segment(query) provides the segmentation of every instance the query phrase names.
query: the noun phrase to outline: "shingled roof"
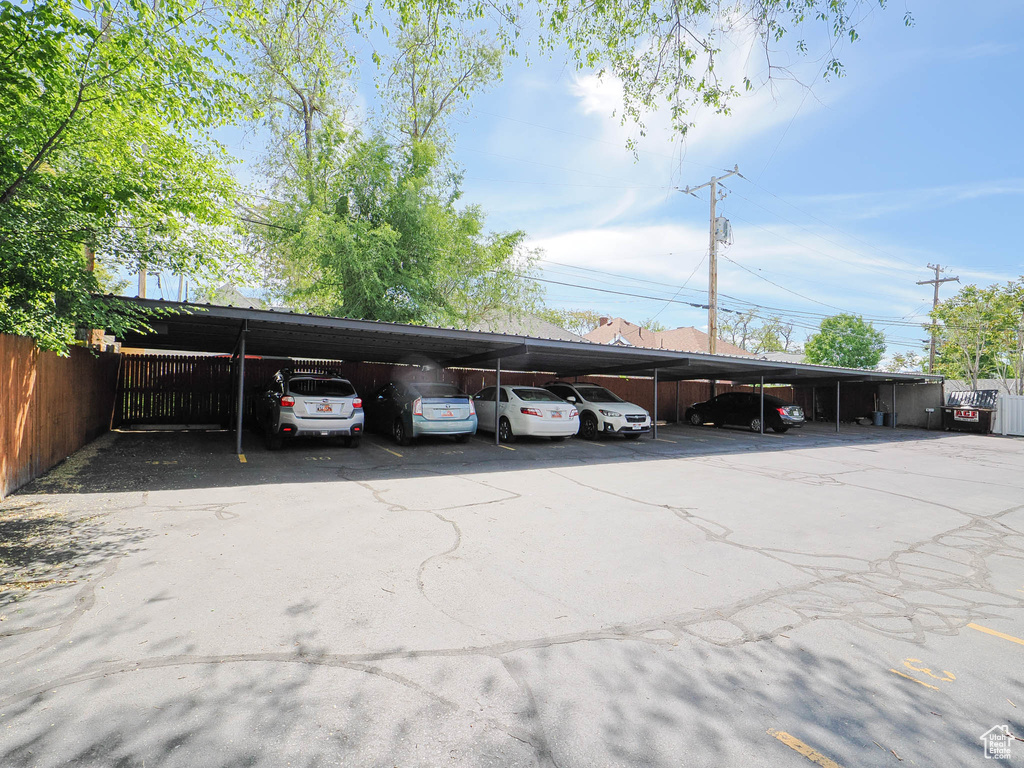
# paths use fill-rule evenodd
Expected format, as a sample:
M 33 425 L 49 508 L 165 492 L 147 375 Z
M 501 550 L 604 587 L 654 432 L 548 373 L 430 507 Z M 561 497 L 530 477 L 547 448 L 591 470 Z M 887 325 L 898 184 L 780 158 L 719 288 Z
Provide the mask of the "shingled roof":
M 653 331 L 619 318 L 601 319 L 606 322 L 587 334 L 583 338 L 597 343 L 691 352 L 709 352 L 709 335 L 693 327 L 682 327 L 665 331 Z M 754 356 L 748 352 L 723 340 L 718 340 L 716 347 L 716 354 L 746 357 Z

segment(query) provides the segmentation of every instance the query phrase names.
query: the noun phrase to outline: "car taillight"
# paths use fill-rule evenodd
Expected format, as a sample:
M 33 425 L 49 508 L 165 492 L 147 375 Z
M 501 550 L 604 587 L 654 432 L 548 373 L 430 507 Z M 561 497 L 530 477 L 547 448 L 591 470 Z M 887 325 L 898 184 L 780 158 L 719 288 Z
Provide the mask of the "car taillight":
M 523 407 L 520 409 L 522 414 L 534 416 L 542 417 L 542 413 L 539 409 Z
M 419 416 L 423 416 L 422 405 L 422 398 L 417 398 L 413 401 L 412 408 L 413 415 Z
M 476 414 L 475 403 L 474 401 L 471 397 L 469 400 L 469 412 L 471 416 Z
M 353 402 L 353 409 L 361 409 L 362 407 L 362 402 L 361 398 L 356 398 Z
M 780 407 L 776 409 L 780 416 L 784 416 L 788 414 L 785 408 L 781 407 Z
M 280 403 L 281 407 L 293 407 L 295 404 L 295 399 L 290 396 L 281 396 Z
M 568 418 L 571 418 L 570 419 L 578 417 L 579 413 L 577 409 L 571 409 Z

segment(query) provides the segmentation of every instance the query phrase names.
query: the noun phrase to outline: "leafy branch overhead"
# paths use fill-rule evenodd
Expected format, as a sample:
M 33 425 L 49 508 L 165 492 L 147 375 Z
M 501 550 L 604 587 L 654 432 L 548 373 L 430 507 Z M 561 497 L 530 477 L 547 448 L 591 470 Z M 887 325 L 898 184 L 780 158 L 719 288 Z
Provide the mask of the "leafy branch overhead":
M 821 57 L 823 77 L 843 75 L 844 67 L 837 54 L 843 43 L 858 40 L 857 19 L 863 19 L 872 8 L 885 9 L 886 0 L 740 0 L 726 5 L 706 0 L 665 0 L 639 3 L 627 0 L 580 4 L 565 0 L 523 0 L 462 3 L 451 0 L 383 0 L 353 11 L 353 27 L 364 34 L 379 27 L 387 35 L 423 35 L 432 41 L 424 61 L 429 67 L 459 60 L 467 54 L 464 42 L 467 30 L 486 31 L 507 57 L 543 55 L 561 58 L 581 71 L 595 71 L 615 77 L 622 86 L 622 117 L 643 124 L 646 114 L 666 106 L 678 131 L 687 131 L 693 106 L 700 105 L 727 113 L 732 98 L 759 85 L 748 75 L 724 76 L 717 66 L 726 40 L 734 34 L 756 41 L 762 56 L 764 79 L 790 75 L 787 64 L 777 63 L 787 40 L 796 54 Z M 909 11 L 902 18 L 908 27 L 914 23 Z
M 33 335 L 44 348 L 61 351 L 74 340 L 76 327 L 112 327 L 133 320 L 120 303 L 89 297 L 98 286 L 90 265 L 97 257 L 108 266 L 166 268 L 179 273 L 217 272 L 221 264 L 213 254 L 223 250 L 233 224 L 229 202 L 235 188 L 217 145 L 197 138 L 237 116 L 247 101 L 220 39 L 233 28 L 229 17 L 192 0 L 163 0 L 155 4 L 133 0 L 82 7 L 60 0 L 19 5 L 0 1 L 0 181 L 0 284 L 0 332 Z

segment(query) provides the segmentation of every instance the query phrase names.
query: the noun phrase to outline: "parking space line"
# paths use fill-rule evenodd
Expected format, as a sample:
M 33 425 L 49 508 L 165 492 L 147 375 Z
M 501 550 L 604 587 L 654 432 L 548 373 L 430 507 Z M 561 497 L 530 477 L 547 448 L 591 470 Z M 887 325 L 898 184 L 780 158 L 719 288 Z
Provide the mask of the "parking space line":
M 814 763 L 825 768 L 843 768 L 839 764 L 819 752 L 805 743 L 788 733 L 774 729 L 768 729 L 767 733 L 773 736 L 781 742 Z
M 985 633 L 1022 645 L 1024 645 L 1024 640 L 974 623 L 967 624 L 967 626 L 978 631 Z
M 678 442 L 677 441 L 662 439 L 664 438 L 652 438 L 653 442 L 654 441 L 669 443 L 675 444 Z
M 385 447 L 381 445 L 375 445 L 375 446 L 397 457 L 402 458 L 403 456 L 402 454 Z
M 924 682 L 914 677 L 894 669 L 890 669 L 889 671 L 895 674 L 917 683 L 928 688 L 938 691 L 940 689 L 933 685 Z
M 506 445 L 500 444 L 499 443 L 499 447 L 503 448 L 503 449 L 511 451 L 515 451 L 516 449 Z
M 247 459 L 246 459 L 245 455 L 240 453 L 238 456 L 240 463 L 247 463 Z

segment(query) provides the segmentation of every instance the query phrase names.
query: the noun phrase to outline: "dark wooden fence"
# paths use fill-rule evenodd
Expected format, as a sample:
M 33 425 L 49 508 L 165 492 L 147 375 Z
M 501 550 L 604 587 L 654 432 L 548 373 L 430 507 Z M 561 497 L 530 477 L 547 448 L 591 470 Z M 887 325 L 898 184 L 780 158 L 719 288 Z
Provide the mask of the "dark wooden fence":
M 0 499 L 13 492 L 48 470 L 109 428 L 119 355 L 109 354 L 96 355 L 84 349 L 72 348 L 68 357 L 40 351 L 31 339 L 0 334 Z
M 125 355 L 117 390 L 117 404 L 114 417 L 115 426 L 182 424 L 231 426 L 234 422 L 237 397 L 237 374 L 229 356 Z M 447 381 L 472 394 L 495 382 L 494 370 L 456 369 L 424 371 L 417 367 L 386 364 L 247 357 L 245 367 L 246 418 L 250 415 L 254 394 L 281 368 L 336 373 L 350 380 L 361 395 L 367 397 L 382 385 L 393 379 Z M 709 382 L 660 382 L 659 388 L 658 418 L 669 422 L 682 417 L 688 405 L 709 398 Z M 653 382 L 648 378 L 613 376 L 577 378 L 602 385 L 629 401 L 653 410 Z M 502 372 L 503 384 L 542 385 L 554 378 L 548 373 Z M 794 395 L 791 387 L 772 388 L 771 393 L 788 400 Z M 751 389 L 719 383 L 717 392 Z

